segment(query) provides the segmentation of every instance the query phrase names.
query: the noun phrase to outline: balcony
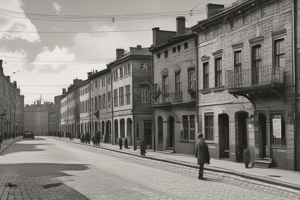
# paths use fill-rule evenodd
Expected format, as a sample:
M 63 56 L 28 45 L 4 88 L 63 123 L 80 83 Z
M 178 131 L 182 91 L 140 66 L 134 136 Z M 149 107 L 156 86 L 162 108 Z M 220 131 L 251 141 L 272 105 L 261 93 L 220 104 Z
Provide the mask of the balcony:
M 162 94 L 162 103 L 169 103 L 178 102 L 182 102 L 182 92 L 176 92 L 174 93 Z
M 267 95 L 271 93 L 275 93 L 282 98 L 285 84 L 284 75 L 285 77 L 285 72 L 283 67 L 275 66 L 262 66 L 250 69 L 238 70 L 230 70 L 226 71 L 226 80 L 227 84 L 228 92 L 234 95 L 247 96 L 250 94 L 258 94 L 262 95 L 263 94 Z

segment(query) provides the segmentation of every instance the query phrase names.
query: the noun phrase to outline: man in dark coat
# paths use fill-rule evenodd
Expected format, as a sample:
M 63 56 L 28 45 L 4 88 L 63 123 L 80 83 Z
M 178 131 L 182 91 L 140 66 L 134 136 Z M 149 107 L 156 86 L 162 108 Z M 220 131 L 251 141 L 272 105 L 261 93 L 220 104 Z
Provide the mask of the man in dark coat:
M 145 156 L 146 150 L 146 144 L 145 140 L 143 136 L 141 136 L 140 143 L 140 152 L 141 156 Z
M 90 144 L 90 137 L 89 132 L 86 132 L 86 143 Z
M 101 133 L 102 132 L 98 131 L 96 136 L 97 142 L 97 146 L 100 146 L 100 139 Z
M 129 149 L 128 145 L 128 141 L 126 137 L 124 140 L 124 145 L 126 149 Z
M 119 144 L 120 150 L 122 150 L 123 142 L 122 138 L 119 138 Z
M 245 150 L 243 152 L 243 159 L 245 166 L 245 168 L 248 168 L 250 160 L 250 153 L 248 149 L 244 147 Z
M 210 164 L 210 156 L 209 152 L 208 147 L 204 139 L 203 138 L 203 134 L 201 133 L 199 134 L 198 135 L 198 139 L 196 147 L 196 152 L 197 164 L 199 164 L 199 174 L 198 179 L 202 179 L 203 181 L 203 171 L 204 165 L 205 163 Z

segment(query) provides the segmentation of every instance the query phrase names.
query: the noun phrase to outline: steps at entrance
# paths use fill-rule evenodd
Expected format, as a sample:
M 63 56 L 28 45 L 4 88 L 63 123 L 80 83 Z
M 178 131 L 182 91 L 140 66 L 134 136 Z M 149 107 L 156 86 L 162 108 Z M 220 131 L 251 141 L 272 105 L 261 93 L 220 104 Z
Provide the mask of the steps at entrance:
M 166 148 L 165 152 L 168 153 L 174 153 L 175 152 L 173 147 L 166 147 Z
M 254 167 L 265 168 L 270 168 L 272 164 L 272 158 L 264 158 L 262 159 L 255 159 L 253 163 L 254 163 Z

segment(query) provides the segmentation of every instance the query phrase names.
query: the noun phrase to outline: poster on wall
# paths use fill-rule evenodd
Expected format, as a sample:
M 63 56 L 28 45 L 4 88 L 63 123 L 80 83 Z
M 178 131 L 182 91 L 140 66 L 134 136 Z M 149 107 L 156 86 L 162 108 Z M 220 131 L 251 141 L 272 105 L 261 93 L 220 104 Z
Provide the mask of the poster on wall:
M 281 124 L 281 115 L 273 115 L 272 124 L 273 136 L 277 138 L 281 138 L 282 133 L 280 132 L 282 131 Z

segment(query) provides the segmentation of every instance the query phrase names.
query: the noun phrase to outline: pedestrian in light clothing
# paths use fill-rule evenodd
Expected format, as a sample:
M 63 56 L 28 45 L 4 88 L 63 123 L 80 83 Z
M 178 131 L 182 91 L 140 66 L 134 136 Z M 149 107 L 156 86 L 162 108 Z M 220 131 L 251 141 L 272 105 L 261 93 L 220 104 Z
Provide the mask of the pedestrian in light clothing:
M 243 159 L 245 166 L 245 168 L 248 168 L 250 160 L 250 153 L 248 149 L 247 148 L 243 148 L 245 149 L 243 152 Z
M 203 137 L 203 134 L 201 133 L 199 134 L 198 135 L 198 139 L 196 147 L 196 152 L 197 164 L 199 164 L 199 174 L 198 179 L 204 180 L 203 175 L 204 165 L 205 163 L 210 164 L 210 156 L 209 152 L 208 147 Z
M 145 140 L 143 136 L 141 136 L 140 143 L 140 152 L 141 156 L 145 156 L 146 150 L 146 144 Z

